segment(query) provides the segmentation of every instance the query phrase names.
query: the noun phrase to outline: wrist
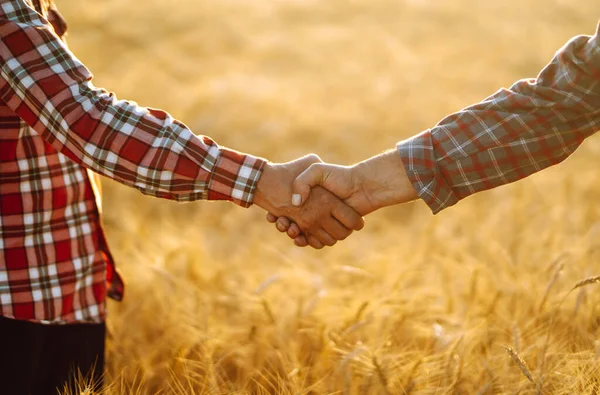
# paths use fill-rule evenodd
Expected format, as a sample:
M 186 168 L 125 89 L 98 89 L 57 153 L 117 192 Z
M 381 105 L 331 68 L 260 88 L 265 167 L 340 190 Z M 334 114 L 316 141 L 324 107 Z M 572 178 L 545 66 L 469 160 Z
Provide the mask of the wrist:
M 273 213 L 280 213 L 291 208 L 290 203 L 292 199 L 292 181 L 312 164 L 322 161 L 316 154 L 310 154 L 290 162 L 282 163 L 277 163 L 267 162 L 264 166 L 262 174 L 257 183 L 256 192 L 254 198 L 253 203 L 264 209 Z
M 254 198 L 254 204 L 272 213 L 275 213 L 281 216 L 289 209 L 289 204 L 292 195 L 291 182 L 295 177 L 296 173 L 290 169 L 289 164 L 279 164 L 267 162 L 264 167 L 263 173 L 258 181 Z
M 375 209 L 411 201 L 418 197 L 407 175 L 401 158 L 397 151 L 393 150 L 373 157 L 354 166 L 354 172 L 357 179 L 356 185 L 362 186 L 364 193 Z
M 266 192 L 271 189 L 270 185 L 272 184 L 273 174 L 275 172 L 273 163 L 268 162 L 264 165 L 262 173 L 257 183 L 256 190 L 254 196 L 253 203 L 261 208 L 266 209 L 270 208 L 270 203 L 268 198 L 269 194 Z

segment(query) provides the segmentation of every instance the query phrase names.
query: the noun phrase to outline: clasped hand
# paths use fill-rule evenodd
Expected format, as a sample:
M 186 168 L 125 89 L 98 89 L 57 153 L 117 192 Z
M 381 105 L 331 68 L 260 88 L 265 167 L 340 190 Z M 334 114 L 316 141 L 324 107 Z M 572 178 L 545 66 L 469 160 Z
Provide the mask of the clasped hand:
M 292 205 L 292 182 L 304 171 L 314 164 L 322 162 L 317 155 L 309 155 L 294 161 L 282 164 L 268 163 L 265 168 L 257 185 L 257 190 L 254 197 L 254 203 L 269 212 L 271 217 L 287 218 L 288 224 L 295 223 L 294 227 L 302 236 L 302 246 L 309 245 L 317 249 L 334 245 L 338 240 L 342 240 L 349 236 L 354 230 L 360 230 L 364 225 L 364 221 L 360 214 L 333 194 L 322 187 L 316 186 L 305 191 L 305 204 Z
M 325 200 L 332 202 L 331 193 L 344 202 L 335 202 L 338 214 L 345 213 L 345 222 L 338 218 L 340 223 L 347 226 L 344 232 L 340 226 L 324 226 L 322 231 L 315 234 L 308 229 L 304 220 L 299 221 L 294 217 L 268 209 L 267 220 L 276 224 L 277 229 L 292 238 L 297 246 L 305 246 L 310 245 L 316 248 L 323 247 L 319 244 L 333 245 L 332 238 L 340 239 L 335 235 L 346 237 L 351 233 L 349 229 L 359 230 L 362 226 L 362 221 L 359 228 L 350 225 L 358 225 L 357 216 L 363 216 L 383 207 L 417 199 L 417 194 L 407 175 L 398 152 L 391 150 L 351 166 L 344 166 L 322 163 L 316 154 L 297 160 L 296 170 L 311 161 L 308 168 L 297 174 L 293 183 L 292 204 L 297 207 L 308 209 L 314 215 Z M 347 205 L 342 211 L 340 203 Z M 356 217 L 350 214 L 352 208 Z

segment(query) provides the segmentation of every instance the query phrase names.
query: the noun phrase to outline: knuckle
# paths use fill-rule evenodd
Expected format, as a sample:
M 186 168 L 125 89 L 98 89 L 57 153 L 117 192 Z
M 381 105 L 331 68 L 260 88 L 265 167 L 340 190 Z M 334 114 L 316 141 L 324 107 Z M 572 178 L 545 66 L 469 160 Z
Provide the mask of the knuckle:
M 319 163 L 315 163 L 311 166 L 314 166 L 314 168 L 320 171 L 323 171 L 326 167 L 326 165 L 324 163 L 320 162 Z
M 321 162 L 321 158 L 316 154 L 312 153 L 307 156 L 309 160 Z
M 322 168 L 322 164 L 320 163 L 313 163 L 308 167 L 307 172 L 316 173 L 317 173 L 321 172 Z

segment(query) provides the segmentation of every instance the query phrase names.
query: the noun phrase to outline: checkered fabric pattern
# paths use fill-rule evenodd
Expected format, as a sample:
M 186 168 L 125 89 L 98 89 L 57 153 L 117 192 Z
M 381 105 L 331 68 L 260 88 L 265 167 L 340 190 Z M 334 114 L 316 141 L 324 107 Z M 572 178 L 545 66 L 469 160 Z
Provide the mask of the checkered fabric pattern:
M 243 207 L 251 206 L 256 185 L 265 164 L 264 160 L 221 147 L 206 136 L 196 136 L 183 124 L 163 111 L 143 108 L 132 102 L 117 100 L 114 95 L 91 85 L 92 75 L 55 33 L 64 30 L 65 24 L 54 27 L 25 0 L 0 0 L 0 315 L 10 318 L 46 323 L 101 322 L 105 316 L 104 304 L 107 294 L 117 299 L 122 297 L 123 287 L 119 277 L 113 270 L 113 262 L 102 231 L 97 194 L 89 169 L 153 196 L 180 201 L 192 201 L 200 199 L 230 200 Z
M 537 78 L 518 81 L 508 89 L 502 89 L 483 101 L 446 117 L 434 127 L 398 144 L 397 147 L 408 175 L 420 197 L 426 202 L 434 214 L 472 194 L 518 180 L 564 160 L 588 137 L 600 129 L 600 24 L 595 35 L 574 37 L 558 51 L 552 60 L 540 73 Z

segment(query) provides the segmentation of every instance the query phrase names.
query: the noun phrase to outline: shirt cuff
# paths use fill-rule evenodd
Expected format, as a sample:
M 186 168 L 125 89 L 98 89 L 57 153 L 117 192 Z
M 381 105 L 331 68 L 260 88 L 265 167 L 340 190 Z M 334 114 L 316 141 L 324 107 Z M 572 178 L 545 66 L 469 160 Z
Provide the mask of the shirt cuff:
M 225 148 L 219 148 L 220 153 L 208 187 L 208 200 L 229 200 L 243 207 L 250 207 L 252 204 L 258 181 L 267 162 L 265 159 L 241 153 L 237 151 Z
M 438 167 L 431 132 L 431 130 L 427 130 L 419 134 L 397 144 L 397 149 L 401 158 L 407 175 L 418 195 L 429 207 L 434 215 L 442 210 L 455 204 L 460 200 L 454 193 L 450 186 L 443 177 Z

